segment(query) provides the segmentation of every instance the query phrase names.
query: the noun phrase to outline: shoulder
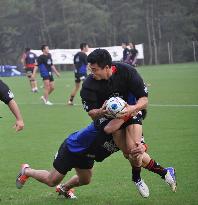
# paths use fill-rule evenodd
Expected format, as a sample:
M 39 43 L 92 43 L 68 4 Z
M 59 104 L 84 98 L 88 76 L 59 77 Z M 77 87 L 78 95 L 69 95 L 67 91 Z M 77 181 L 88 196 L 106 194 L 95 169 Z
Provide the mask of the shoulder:
M 82 85 L 83 88 L 87 88 L 91 89 L 93 86 L 97 84 L 97 81 L 93 78 L 92 74 L 89 74 L 87 78 L 85 80 Z

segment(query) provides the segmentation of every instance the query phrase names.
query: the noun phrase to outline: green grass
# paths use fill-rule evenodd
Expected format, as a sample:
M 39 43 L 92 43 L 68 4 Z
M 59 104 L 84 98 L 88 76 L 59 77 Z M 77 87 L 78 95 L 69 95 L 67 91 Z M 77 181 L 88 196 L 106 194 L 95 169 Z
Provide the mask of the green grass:
M 12 128 L 14 119 L 6 105 L 0 103 L 0 123 L 0 196 L 0 204 L 5 205 L 53 205 L 58 204 L 93 205 L 140 205 L 144 204 L 151 205 L 194 205 L 198 204 L 198 174 L 197 170 L 198 166 L 197 147 L 198 143 L 197 128 L 198 107 L 188 105 L 198 105 L 198 64 L 177 64 L 175 65 L 149 66 L 138 68 L 147 83 L 152 84 L 149 88 L 149 96 L 150 104 L 148 116 L 144 123 L 144 132 L 146 140 L 149 145 L 149 154 L 164 166 L 173 166 L 177 169 L 178 189 L 176 193 L 172 193 L 167 185 L 158 176 L 143 170 L 141 174 L 149 186 L 150 190 L 150 199 L 141 199 L 131 181 L 131 173 L 129 165 L 120 152 L 113 155 L 102 163 L 95 163 L 93 179 L 91 184 L 87 186 L 77 188 L 76 193 L 79 199 L 75 201 L 67 201 L 57 198 L 54 188 L 50 188 L 32 179 L 30 179 L 22 190 L 15 189 L 15 178 L 21 163 L 27 162 L 33 167 L 37 169 L 49 169 L 52 167 L 53 157 L 61 143 L 68 134 L 87 125 L 91 121 L 83 110 L 81 106 L 68 107 L 65 104 L 73 85 L 73 73 L 69 72 L 62 73 L 61 78 L 55 80 L 56 88 L 50 99 L 56 105 L 49 107 L 43 105 L 39 99 L 42 93 L 42 88 L 39 94 L 32 94 L 29 90 L 27 79 L 23 77 L 9 78 L 2 78 L 8 84 L 14 93 L 23 115 L 25 123 L 25 128 L 22 132 L 16 133 Z M 79 96 L 75 99 L 77 104 L 81 104 Z M 39 76 L 38 76 L 39 85 L 43 85 Z M 71 172 L 65 179 L 72 175 L 75 172 Z

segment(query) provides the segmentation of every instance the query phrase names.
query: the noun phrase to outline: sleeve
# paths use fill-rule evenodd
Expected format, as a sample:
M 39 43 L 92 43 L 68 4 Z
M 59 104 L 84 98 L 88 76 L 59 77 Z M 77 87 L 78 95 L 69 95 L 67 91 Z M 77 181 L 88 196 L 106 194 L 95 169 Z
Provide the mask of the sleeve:
M 89 89 L 82 87 L 81 92 L 80 90 L 80 94 L 82 101 L 83 107 L 86 112 L 88 112 L 93 109 L 96 109 L 97 107 L 97 97 L 95 93 Z
M 139 74 L 136 70 L 137 69 L 133 69 L 129 68 L 127 74 L 128 72 L 127 81 L 125 82 L 128 82 L 130 92 L 135 96 L 137 100 L 142 97 L 148 97 L 148 89 L 143 81 L 142 77 Z
M 4 102 L 6 104 L 8 104 L 14 97 L 13 93 L 11 91 L 7 85 L 0 80 L 0 100 Z

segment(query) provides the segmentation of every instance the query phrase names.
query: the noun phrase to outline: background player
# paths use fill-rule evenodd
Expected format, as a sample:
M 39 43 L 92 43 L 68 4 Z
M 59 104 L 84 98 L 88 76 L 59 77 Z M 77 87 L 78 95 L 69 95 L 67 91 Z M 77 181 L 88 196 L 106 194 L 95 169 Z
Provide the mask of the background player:
M 75 54 L 74 58 L 74 62 L 75 70 L 74 68 L 75 82 L 75 86 L 72 91 L 70 95 L 70 97 L 67 103 L 69 105 L 73 105 L 73 101 L 80 87 L 81 80 L 82 81 L 84 81 L 87 76 L 87 57 L 86 52 L 88 52 L 89 47 L 87 43 L 81 43 L 80 46 L 81 51 Z
M 21 58 L 21 62 L 25 69 L 27 77 L 28 77 L 30 84 L 32 92 L 38 92 L 37 83 L 37 82 L 35 78 L 35 74 L 34 70 L 36 66 L 36 62 L 37 58 L 36 54 L 30 51 L 31 50 L 30 48 L 26 48 L 24 53 L 23 54 Z
M 49 52 L 49 48 L 47 45 L 43 45 L 42 44 L 41 49 L 43 53 L 43 54 L 38 57 L 38 65 L 41 77 L 43 78 L 44 86 L 44 93 L 42 97 L 41 95 L 41 100 L 47 105 L 54 105 L 48 99 L 50 94 L 53 92 L 54 88 L 54 80 L 53 76 L 52 71 L 54 71 L 58 78 L 60 75 L 60 74 L 57 70 L 55 66 L 53 64 L 52 58 L 50 53 Z M 36 73 L 36 68 L 35 71 Z

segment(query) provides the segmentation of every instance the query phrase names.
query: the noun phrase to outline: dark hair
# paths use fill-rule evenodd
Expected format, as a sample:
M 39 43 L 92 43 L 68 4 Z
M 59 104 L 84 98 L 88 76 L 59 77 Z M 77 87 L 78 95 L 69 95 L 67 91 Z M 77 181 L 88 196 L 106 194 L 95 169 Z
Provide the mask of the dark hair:
M 83 48 L 84 48 L 89 44 L 85 43 L 81 43 L 80 45 L 80 49 L 83 50 Z
M 48 46 L 44 44 L 44 45 L 41 46 L 41 49 L 42 51 Z
M 110 68 L 112 64 L 112 59 L 110 54 L 107 50 L 103 49 L 95 49 L 94 51 L 89 54 L 87 59 L 88 63 L 94 64 L 97 63 L 99 67 L 103 68 L 108 65 Z
M 128 44 L 128 42 L 124 41 L 124 42 L 121 43 L 124 44 L 127 46 Z
M 31 50 L 28 46 L 26 49 L 25 47 L 25 52 L 27 52 Z

